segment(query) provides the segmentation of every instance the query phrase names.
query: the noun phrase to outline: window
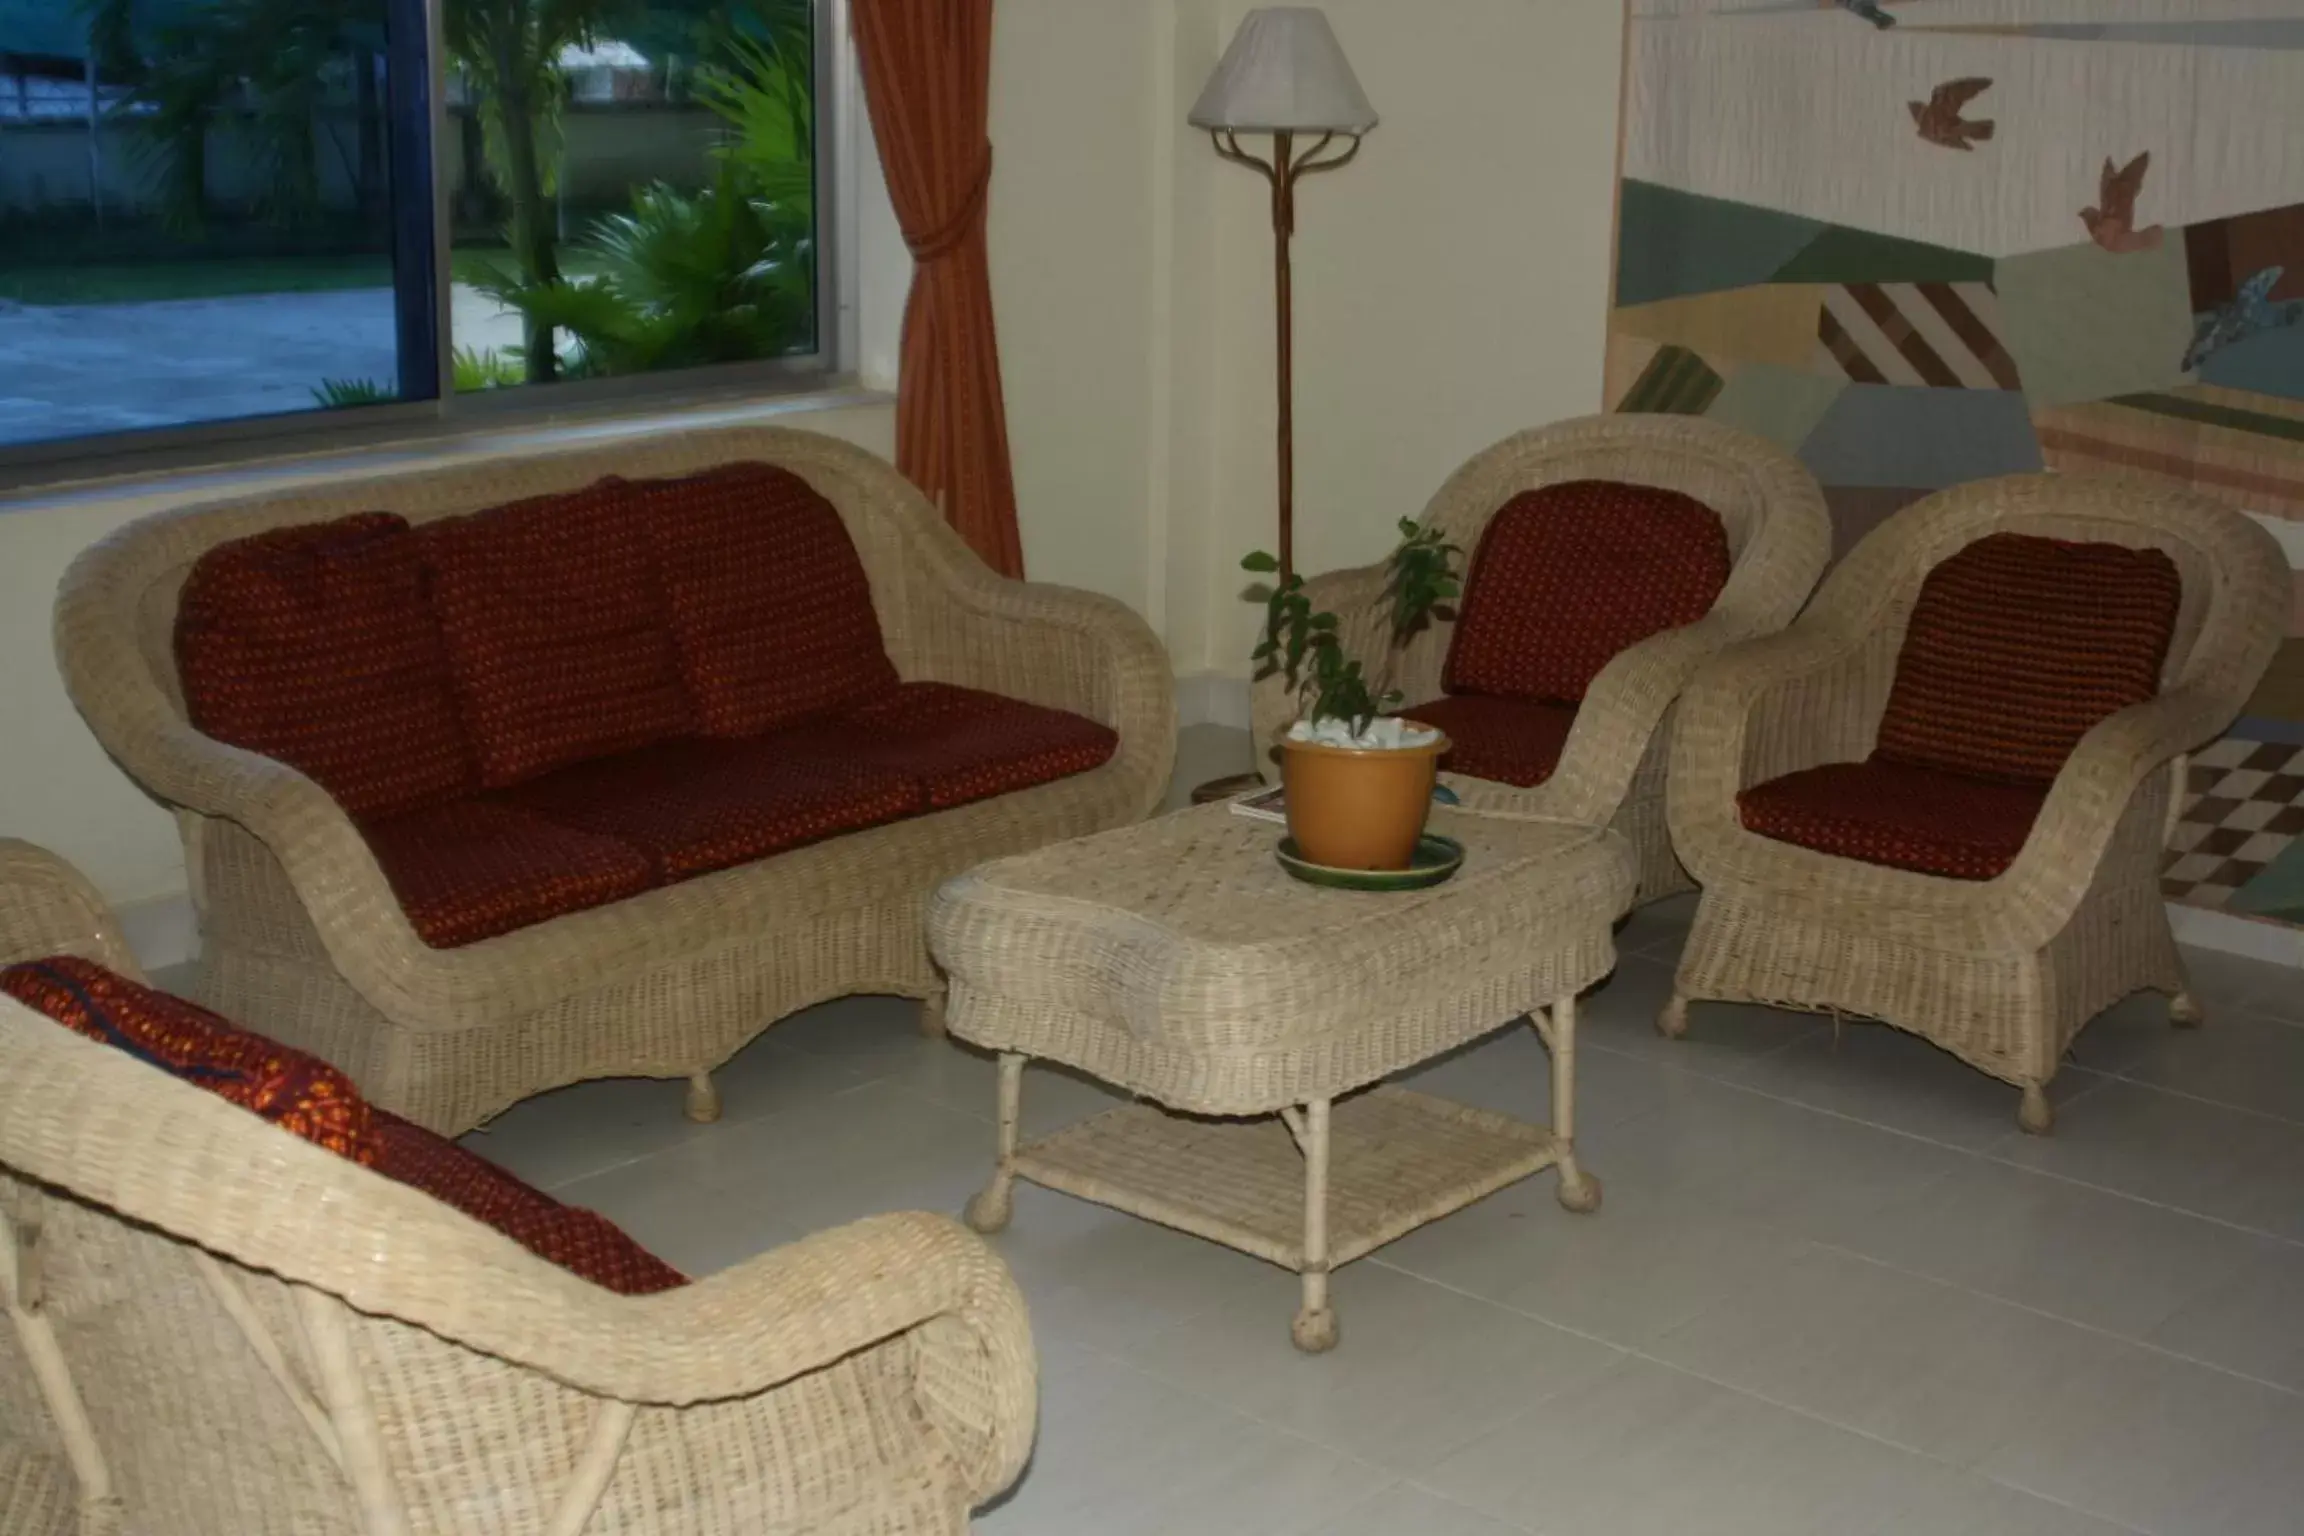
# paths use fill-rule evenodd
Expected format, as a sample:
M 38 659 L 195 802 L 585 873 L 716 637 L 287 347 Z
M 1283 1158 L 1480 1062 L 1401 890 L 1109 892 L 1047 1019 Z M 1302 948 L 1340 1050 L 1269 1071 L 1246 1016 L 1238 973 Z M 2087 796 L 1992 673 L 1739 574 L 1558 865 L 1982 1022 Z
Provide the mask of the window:
M 0 0 L 0 462 L 107 456 L 142 447 L 485 410 L 826 365 L 817 82 L 827 0 Z

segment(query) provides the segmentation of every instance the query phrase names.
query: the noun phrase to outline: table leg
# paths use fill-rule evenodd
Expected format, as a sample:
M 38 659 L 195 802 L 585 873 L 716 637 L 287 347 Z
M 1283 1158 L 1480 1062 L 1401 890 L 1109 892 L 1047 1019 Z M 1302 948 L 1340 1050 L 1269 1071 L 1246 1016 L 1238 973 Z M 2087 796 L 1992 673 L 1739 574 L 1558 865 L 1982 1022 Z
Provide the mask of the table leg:
M 1015 1174 L 1022 1077 L 1026 1057 L 1020 1053 L 1002 1052 L 998 1060 L 998 1119 L 996 1167 L 987 1186 L 970 1200 L 963 1213 L 966 1224 L 979 1233 L 993 1234 L 1006 1228 L 1012 1216 L 1012 1190 Z
M 1550 1007 L 1552 1131 L 1557 1147 L 1560 1180 L 1556 1193 L 1559 1203 L 1570 1212 L 1588 1213 L 1597 1209 L 1601 1201 L 1601 1185 L 1597 1177 L 1581 1170 L 1574 1149 L 1575 1027 L 1576 1000 L 1571 994 Z
M 1306 1353 L 1320 1353 L 1334 1348 L 1338 1340 L 1338 1322 L 1329 1301 L 1328 1188 L 1330 1145 L 1330 1100 L 1313 1100 L 1305 1107 L 1301 1145 L 1305 1167 L 1304 1230 L 1301 1307 L 1293 1322 L 1291 1333 L 1295 1346 Z

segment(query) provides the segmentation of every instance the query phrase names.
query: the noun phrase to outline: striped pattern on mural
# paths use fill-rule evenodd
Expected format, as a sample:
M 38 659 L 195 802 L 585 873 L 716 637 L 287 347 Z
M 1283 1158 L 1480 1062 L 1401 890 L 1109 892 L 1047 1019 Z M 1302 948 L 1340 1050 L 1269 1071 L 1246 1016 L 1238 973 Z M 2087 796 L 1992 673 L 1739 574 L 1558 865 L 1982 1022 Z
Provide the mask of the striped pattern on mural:
M 1702 415 L 1725 388 L 1725 379 L 1693 351 L 1675 344 L 1661 347 L 1617 407 L 1620 412 Z
M 1857 383 L 1961 389 L 2016 390 L 2022 386 L 2016 365 L 1999 338 L 1998 297 L 1986 283 L 1854 283 L 1826 286 L 1818 325 L 1823 371 Z
M 2304 402 L 2202 385 L 2188 385 L 2167 392 L 2033 410 L 2033 421 L 2047 467 L 2064 471 L 2141 472 L 2168 478 L 2248 511 L 2287 518 L 2304 518 L 2304 457 L 2297 453 L 2298 438 L 2304 438 Z

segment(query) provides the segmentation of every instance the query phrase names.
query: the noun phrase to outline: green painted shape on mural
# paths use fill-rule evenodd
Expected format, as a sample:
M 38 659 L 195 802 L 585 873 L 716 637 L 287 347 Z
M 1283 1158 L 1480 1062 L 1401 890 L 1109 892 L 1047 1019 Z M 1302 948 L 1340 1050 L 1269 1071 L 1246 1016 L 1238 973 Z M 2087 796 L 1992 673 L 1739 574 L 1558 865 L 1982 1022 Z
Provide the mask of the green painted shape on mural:
M 1661 348 L 1617 407 L 1618 413 L 1702 415 L 1723 390 L 1725 379 L 1692 350 L 1672 344 Z
M 1840 226 L 1828 226 L 1772 275 L 1773 282 L 1816 284 L 1912 282 L 1986 282 L 1993 276 L 1993 261 L 1989 257 L 1942 246 Z
M 2227 898 L 2229 910 L 2291 922 L 2304 922 L 2304 840 L 2292 841 L 2254 877 Z
M 2109 402 L 2153 413 L 2213 426 L 2304 443 L 2304 420 L 2250 411 L 2191 396 L 2152 393 L 2118 396 Z
M 1825 226 L 1815 220 L 1728 200 L 1702 196 L 1627 178 L 1620 187 L 1616 305 L 1626 306 L 1765 283 L 1782 264 L 1810 243 Z
M 2001 259 L 1995 271 L 2002 341 L 2017 365 L 2027 398 L 2035 408 L 2091 402 L 2132 394 L 2158 394 L 2187 381 L 2179 366 L 2194 332 L 2184 242 L 2170 239 L 2154 250 L 2112 255 L 2089 242 Z
M 1821 422 L 1847 384 L 1846 380 L 1769 364 L 1747 364 L 1740 367 L 1705 414 L 1709 419 L 1744 430 L 1796 451 Z

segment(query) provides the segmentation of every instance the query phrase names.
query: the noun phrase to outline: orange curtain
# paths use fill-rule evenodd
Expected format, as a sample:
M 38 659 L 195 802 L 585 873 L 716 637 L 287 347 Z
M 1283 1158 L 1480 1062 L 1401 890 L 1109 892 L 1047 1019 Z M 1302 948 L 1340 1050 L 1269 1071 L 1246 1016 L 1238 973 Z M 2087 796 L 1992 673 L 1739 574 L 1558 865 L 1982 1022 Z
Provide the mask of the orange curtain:
M 987 128 L 993 0 L 854 0 L 852 17 L 870 115 L 898 221 L 916 264 L 903 327 L 897 414 L 897 467 L 941 506 L 952 525 L 995 571 L 1021 577 L 1022 564 L 989 278 L 985 215 L 992 160 Z

